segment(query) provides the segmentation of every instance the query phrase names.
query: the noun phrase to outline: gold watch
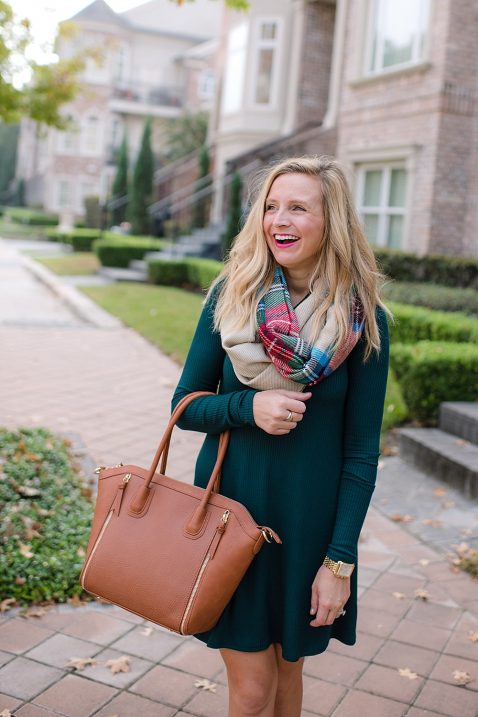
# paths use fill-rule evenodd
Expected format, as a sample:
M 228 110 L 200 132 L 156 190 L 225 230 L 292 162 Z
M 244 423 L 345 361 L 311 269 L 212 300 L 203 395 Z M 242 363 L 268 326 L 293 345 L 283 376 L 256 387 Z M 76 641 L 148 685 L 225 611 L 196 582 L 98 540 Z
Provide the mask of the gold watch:
M 330 569 L 336 577 L 344 579 L 349 578 L 352 574 L 356 564 L 351 564 L 340 561 L 335 561 L 326 556 L 324 560 L 323 565 Z

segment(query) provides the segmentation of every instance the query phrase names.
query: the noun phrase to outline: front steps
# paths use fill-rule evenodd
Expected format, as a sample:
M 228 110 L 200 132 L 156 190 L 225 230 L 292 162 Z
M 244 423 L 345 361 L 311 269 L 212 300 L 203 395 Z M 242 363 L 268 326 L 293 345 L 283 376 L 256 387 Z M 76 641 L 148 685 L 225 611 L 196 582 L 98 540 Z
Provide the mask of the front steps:
M 438 428 L 403 428 L 399 430 L 400 456 L 404 461 L 460 490 L 468 498 L 478 500 L 478 402 L 444 402 L 440 407 Z

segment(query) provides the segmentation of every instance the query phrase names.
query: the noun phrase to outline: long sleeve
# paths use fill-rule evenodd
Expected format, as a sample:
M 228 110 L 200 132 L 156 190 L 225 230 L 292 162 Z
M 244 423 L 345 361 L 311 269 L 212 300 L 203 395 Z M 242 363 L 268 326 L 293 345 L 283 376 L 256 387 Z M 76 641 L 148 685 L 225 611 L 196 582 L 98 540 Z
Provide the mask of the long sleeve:
M 366 364 L 362 364 L 365 342 L 362 338 L 349 356 L 349 379 L 344 418 L 343 449 L 343 462 L 336 517 L 332 539 L 328 548 L 327 555 L 334 560 L 341 560 L 345 562 L 357 562 L 357 544 L 374 489 L 380 452 L 380 436 L 389 364 L 389 338 L 387 318 L 384 310 L 378 307 L 376 315 L 381 339 L 381 349 L 379 355 L 374 351 Z
M 173 409 L 182 397 L 194 391 L 204 391 L 219 392 L 216 396 L 204 397 L 198 399 L 188 406 L 178 422 L 180 428 L 214 434 L 230 428 L 235 428 L 246 425 L 254 426 L 253 409 L 253 400 L 256 390 L 248 389 L 221 394 L 220 382 L 225 355 L 221 342 L 220 334 L 214 330 L 213 315 L 216 296 L 214 292 L 206 303 L 201 314 L 179 382 L 172 399 Z

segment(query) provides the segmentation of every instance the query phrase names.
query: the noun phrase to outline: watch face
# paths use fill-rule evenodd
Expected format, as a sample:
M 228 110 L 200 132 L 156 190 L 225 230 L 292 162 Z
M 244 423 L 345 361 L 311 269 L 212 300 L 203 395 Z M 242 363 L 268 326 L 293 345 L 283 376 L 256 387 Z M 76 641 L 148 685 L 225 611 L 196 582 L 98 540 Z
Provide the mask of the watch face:
M 342 563 L 341 565 L 340 563 L 339 569 L 337 574 L 342 577 L 350 577 L 353 571 L 353 565 L 346 565 Z

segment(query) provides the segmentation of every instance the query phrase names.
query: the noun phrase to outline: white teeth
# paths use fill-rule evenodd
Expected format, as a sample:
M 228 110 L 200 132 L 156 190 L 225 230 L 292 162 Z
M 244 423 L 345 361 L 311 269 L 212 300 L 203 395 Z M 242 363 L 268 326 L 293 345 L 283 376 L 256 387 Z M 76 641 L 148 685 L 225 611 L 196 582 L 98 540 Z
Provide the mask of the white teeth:
M 275 235 L 274 236 L 275 240 L 281 242 L 286 242 L 297 241 L 298 239 L 299 238 L 293 235 L 281 235 L 277 234 Z

